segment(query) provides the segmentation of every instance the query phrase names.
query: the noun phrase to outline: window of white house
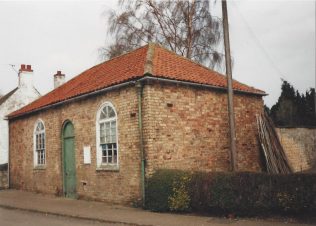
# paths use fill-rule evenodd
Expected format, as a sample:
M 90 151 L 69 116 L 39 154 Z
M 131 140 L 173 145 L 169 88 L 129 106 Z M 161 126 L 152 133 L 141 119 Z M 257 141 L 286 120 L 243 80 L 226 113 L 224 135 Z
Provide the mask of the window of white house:
M 45 130 L 44 123 L 40 120 L 36 123 L 35 127 L 34 136 L 34 166 L 44 166 L 46 162 L 45 143 Z
M 107 102 L 101 107 L 98 113 L 97 118 L 97 149 L 98 147 L 97 156 L 97 164 L 99 168 L 106 167 L 114 167 L 114 168 L 118 166 L 118 153 L 117 130 L 117 118 L 116 113 L 114 107 L 111 103 Z

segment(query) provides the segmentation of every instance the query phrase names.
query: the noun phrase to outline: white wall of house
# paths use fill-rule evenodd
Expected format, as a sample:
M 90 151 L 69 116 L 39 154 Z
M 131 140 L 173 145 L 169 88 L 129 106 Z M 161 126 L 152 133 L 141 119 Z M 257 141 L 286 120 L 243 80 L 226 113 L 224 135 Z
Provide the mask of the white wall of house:
M 18 89 L 4 102 L 0 106 L 0 164 L 8 163 L 8 151 L 9 147 L 8 143 L 9 139 L 8 122 L 5 117 L 12 112 L 32 102 L 40 96 L 39 92 L 34 88 L 33 83 L 33 72 L 30 67 L 26 72 L 20 69 L 19 76 L 19 82 Z

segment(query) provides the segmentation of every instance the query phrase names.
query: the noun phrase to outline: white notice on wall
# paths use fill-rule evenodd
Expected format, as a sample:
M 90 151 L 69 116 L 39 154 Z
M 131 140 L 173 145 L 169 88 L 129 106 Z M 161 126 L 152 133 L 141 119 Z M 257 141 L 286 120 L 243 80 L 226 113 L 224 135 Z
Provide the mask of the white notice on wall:
M 91 156 L 90 151 L 91 153 L 91 147 L 89 146 L 84 146 L 83 150 L 84 154 L 83 152 L 84 158 L 84 164 L 91 164 Z

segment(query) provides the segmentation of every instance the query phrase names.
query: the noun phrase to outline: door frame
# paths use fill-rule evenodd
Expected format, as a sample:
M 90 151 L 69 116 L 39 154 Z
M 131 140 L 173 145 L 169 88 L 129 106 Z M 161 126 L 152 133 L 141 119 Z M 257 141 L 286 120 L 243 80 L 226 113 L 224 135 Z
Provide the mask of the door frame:
M 73 133 L 74 145 L 73 143 L 74 152 L 75 170 L 76 172 L 76 154 L 75 149 L 76 151 L 75 138 L 75 129 L 74 125 L 71 120 L 68 120 L 68 119 L 63 122 L 61 133 L 61 140 L 62 148 L 61 157 L 62 163 L 61 161 L 62 167 L 62 184 L 63 190 L 62 192 L 64 197 L 66 197 L 65 190 L 66 189 L 65 182 L 65 155 L 64 132 L 66 125 L 70 124 L 68 123 L 72 124 L 73 128 Z M 75 192 L 75 197 L 77 197 L 77 188 Z M 76 176 L 75 180 L 77 183 L 77 174 L 75 174 Z

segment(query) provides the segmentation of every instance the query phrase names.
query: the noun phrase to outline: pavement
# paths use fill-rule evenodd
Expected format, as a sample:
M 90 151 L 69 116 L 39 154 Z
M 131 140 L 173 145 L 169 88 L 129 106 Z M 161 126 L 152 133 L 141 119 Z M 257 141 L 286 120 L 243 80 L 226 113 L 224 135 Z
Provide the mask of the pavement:
M 41 213 L 64 217 L 76 218 L 78 220 L 88 220 L 95 221 L 111 225 L 115 224 L 124 225 L 149 226 L 172 226 L 176 225 L 187 226 L 222 226 L 226 225 L 241 226 L 250 226 L 254 225 L 263 226 L 281 226 L 285 225 L 298 226 L 306 226 L 309 224 L 306 224 L 291 222 L 285 219 L 281 220 L 243 219 L 228 219 L 224 218 L 200 216 L 187 214 L 156 213 L 137 208 L 133 208 L 115 205 L 111 205 L 100 202 L 80 200 L 69 199 L 61 197 L 56 197 L 52 195 L 46 195 L 23 191 L 9 189 L 9 190 L 0 190 L 0 206 L 2 209 L 22 211 L 27 211 L 33 213 Z
M 113 226 L 113 223 L 107 223 L 89 220 L 80 219 L 64 216 L 59 216 L 48 214 L 30 212 L 30 211 L 7 209 L 0 207 L 0 226 L 57 226 L 55 225 L 62 226 Z M 126 226 L 126 224 L 115 224 L 115 226 Z

